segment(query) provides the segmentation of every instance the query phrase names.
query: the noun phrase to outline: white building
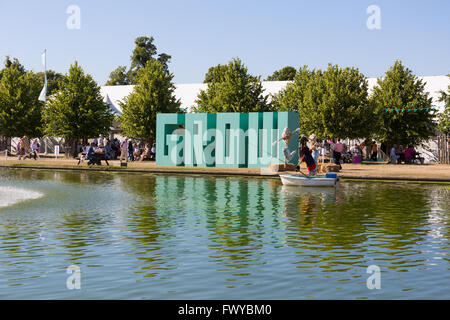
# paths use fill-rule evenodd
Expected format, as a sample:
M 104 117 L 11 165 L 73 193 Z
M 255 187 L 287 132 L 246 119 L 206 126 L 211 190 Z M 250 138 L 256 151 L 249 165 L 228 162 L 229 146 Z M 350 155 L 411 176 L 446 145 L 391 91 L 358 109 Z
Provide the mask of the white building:
M 438 101 L 440 95 L 439 91 L 446 91 L 450 84 L 450 77 L 443 75 L 441 76 L 431 76 L 417 77 L 425 82 L 425 90 L 432 99 L 432 103 L 431 107 L 437 108 L 439 113 L 445 109 L 444 103 Z M 124 86 L 105 86 L 101 87 L 101 93 L 105 101 L 109 104 L 111 109 L 118 114 L 123 113 L 120 104 L 133 90 L 134 85 L 126 85 Z M 207 84 L 203 83 L 195 83 L 193 84 L 175 84 L 175 97 L 181 101 L 181 108 L 190 111 L 192 106 L 196 105 L 195 101 L 201 90 L 207 89 Z M 437 137 L 434 137 L 416 149 L 424 156 L 426 162 L 433 162 L 438 160 L 438 146 Z M 268 96 L 275 94 L 279 92 L 287 86 L 291 81 L 263 81 L 262 84 L 264 90 L 264 94 Z M 377 84 L 377 78 L 368 78 L 369 96 Z M 115 131 L 117 134 L 119 131 Z
M 101 93 L 104 97 L 104 101 L 110 105 L 111 109 L 121 115 L 122 110 L 120 104 L 133 90 L 133 85 L 126 85 L 124 86 L 105 86 L 101 87 Z M 438 101 L 440 90 L 447 91 L 448 86 L 450 85 L 450 78 L 446 76 L 426 76 L 424 77 L 417 77 L 425 82 L 425 89 L 433 99 L 432 106 L 439 109 L 439 112 L 443 110 L 444 105 Z M 200 90 L 204 90 L 207 88 L 207 84 L 203 83 L 196 83 L 192 84 L 176 84 L 175 95 L 181 102 L 181 107 L 190 111 L 192 106 L 196 105 L 195 101 Z M 262 84 L 265 96 L 277 93 L 286 87 L 286 86 L 290 81 L 263 81 Z M 368 78 L 369 96 L 377 82 L 377 78 Z

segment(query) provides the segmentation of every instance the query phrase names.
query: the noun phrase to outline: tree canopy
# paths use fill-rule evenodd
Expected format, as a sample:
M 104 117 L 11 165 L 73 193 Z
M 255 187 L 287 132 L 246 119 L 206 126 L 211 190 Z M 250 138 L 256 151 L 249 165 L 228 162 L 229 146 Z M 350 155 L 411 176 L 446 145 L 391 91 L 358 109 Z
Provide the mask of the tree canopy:
M 64 75 L 60 73 L 56 72 L 52 70 L 47 70 L 46 74 L 47 76 L 47 96 L 50 96 L 60 89 L 59 83 L 64 77 Z M 38 72 L 36 74 L 41 82 L 42 87 L 44 84 L 45 77 L 44 76 L 44 72 Z
M 274 72 L 272 75 L 267 78 L 267 81 L 290 81 L 294 80 L 297 71 L 294 67 L 290 66 L 287 66 L 283 68 Z
M 159 61 L 151 59 L 146 62 L 145 68 L 139 69 L 136 80 L 136 84 L 131 94 L 127 97 L 122 105 L 123 112 L 120 118 L 121 122 L 121 127 L 124 131 L 124 134 L 130 137 L 148 142 L 154 141 L 156 134 L 156 117 L 157 113 L 175 113 L 180 111 L 180 101 L 176 99 L 174 94 L 175 88 L 174 84 L 172 83 L 173 75 L 164 70 L 164 65 Z
M 154 38 L 142 36 L 135 39 L 135 47 L 131 56 L 130 66 L 128 70 L 125 66 L 120 66 L 110 73 L 109 79 L 106 83 L 106 85 L 125 85 L 136 84 L 138 71 L 146 66 L 147 61 L 154 60 L 161 62 L 164 71 L 169 73 L 168 64 L 170 62 L 171 56 L 165 53 L 157 54 L 157 47 L 153 44 Z
M 105 85 L 107 86 L 120 85 L 128 85 L 132 83 L 128 77 L 128 73 L 126 70 L 126 66 L 119 66 L 114 70 L 110 73 L 109 78 Z
M 438 128 L 441 132 L 446 134 L 450 134 L 450 84 L 447 89 L 447 92 L 441 91 L 440 92 L 441 95 L 439 101 L 445 103 L 445 107 L 444 111 L 440 114 L 439 115 L 439 123 Z
M 374 111 L 368 104 L 368 86 L 365 76 L 355 68 L 342 68 L 330 64 L 327 70 L 309 70 L 307 66 L 300 67 L 292 83 L 288 84 L 284 90 L 274 96 L 273 100 L 274 108 L 281 111 L 299 111 L 300 133 L 307 135 L 314 134 L 319 138 L 362 138 L 370 135 L 373 121 L 375 117 Z
M 25 67 L 21 64 L 17 58 L 15 58 L 11 59 L 10 56 L 6 56 L 4 64 L 4 68 L 6 69 L 15 68 L 21 73 L 24 74 L 26 71 Z M 0 79 L 2 75 L 2 70 L 0 70 Z
M 5 68 L 1 70 L 0 87 L 0 136 L 9 137 L 20 137 L 24 135 L 31 137 L 39 137 L 42 133 L 41 113 L 43 104 L 38 99 L 42 86 L 37 76 L 30 71 L 26 72 L 22 65 L 15 58 L 12 62 L 8 56 L 5 63 Z
M 61 81 L 61 88 L 49 99 L 44 111 L 45 135 L 52 136 L 62 137 L 66 140 L 66 144 L 71 147 L 73 152 L 75 142 L 79 139 L 87 139 L 109 133 L 114 117 L 108 105 L 104 103 L 100 92 L 100 88 L 90 74 L 85 74 L 80 65 L 76 62 L 71 66 L 67 75 Z
M 414 75 L 411 70 L 407 68 L 399 61 L 395 61 L 394 65 L 387 71 L 384 78 L 379 78 L 371 96 L 370 101 L 380 116 L 377 134 L 377 138 L 382 142 L 389 144 L 411 144 L 415 145 L 428 138 L 433 135 L 436 126 L 433 120 L 435 116 L 433 109 L 430 109 L 432 100 L 424 89 L 425 83 Z
M 218 82 L 222 82 L 226 79 L 225 78 L 224 76 L 228 66 L 219 64 L 217 66 L 213 66 L 209 68 L 207 73 L 205 74 L 204 83 Z
M 235 58 L 224 66 L 219 65 L 209 69 L 206 79 L 210 80 L 207 90 L 201 90 L 196 101 L 198 107 L 194 107 L 194 111 L 215 113 L 218 112 L 255 112 L 270 111 L 271 107 L 263 93 L 264 90 L 259 77 L 249 75 L 248 70 L 239 58 Z

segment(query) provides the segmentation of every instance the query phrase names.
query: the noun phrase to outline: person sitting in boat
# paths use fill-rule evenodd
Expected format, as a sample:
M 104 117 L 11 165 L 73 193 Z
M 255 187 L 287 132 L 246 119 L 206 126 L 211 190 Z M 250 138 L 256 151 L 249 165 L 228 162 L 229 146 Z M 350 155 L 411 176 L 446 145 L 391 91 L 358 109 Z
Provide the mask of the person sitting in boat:
M 317 171 L 317 168 L 316 163 L 314 160 L 314 159 L 311 154 L 311 151 L 306 145 L 302 147 L 302 152 L 303 156 L 301 159 L 300 163 L 305 162 L 307 166 L 309 176 L 313 176 L 316 175 Z

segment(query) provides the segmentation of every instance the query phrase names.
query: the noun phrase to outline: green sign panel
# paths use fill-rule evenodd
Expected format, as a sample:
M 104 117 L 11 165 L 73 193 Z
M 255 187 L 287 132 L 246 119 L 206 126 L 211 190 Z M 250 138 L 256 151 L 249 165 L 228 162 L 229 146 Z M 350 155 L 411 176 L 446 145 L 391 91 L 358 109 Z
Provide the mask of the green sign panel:
M 189 166 L 239 168 L 267 168 L 269 164 L 285 162 L 284 151 L 285 147 L 294 152 L 298 149 L 298 140 L 296 136 L 289 140 L 282 140 L 282 134 L 286 127 L 293 133 L 298 127 L 299 117 L 297 112 L 269 112 L 257 113 L 217 113 L 157 114 L 156 166 Z M 297 165 L 298 157 L 297 151 L 288 161 Z

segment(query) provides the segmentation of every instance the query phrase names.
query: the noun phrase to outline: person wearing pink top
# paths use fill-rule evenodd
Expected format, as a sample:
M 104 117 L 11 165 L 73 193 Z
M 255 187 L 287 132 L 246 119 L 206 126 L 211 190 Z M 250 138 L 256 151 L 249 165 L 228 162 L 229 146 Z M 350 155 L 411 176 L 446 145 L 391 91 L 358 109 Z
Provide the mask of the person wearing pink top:
M 335 164 L 339 165 L 340 169 L 342 169 L 342 167 L 340 163 L 341 155 L 344 149 L 344 145 L 341 143 L 339 138 L 338 138 L 336 143 L 333 146 L 333 153 L 335 160 Z
M 415 157 L 416 152 L 412 145 L 409 145 L 405 152 L 405 163 L 410 164 L 412 159 Z

